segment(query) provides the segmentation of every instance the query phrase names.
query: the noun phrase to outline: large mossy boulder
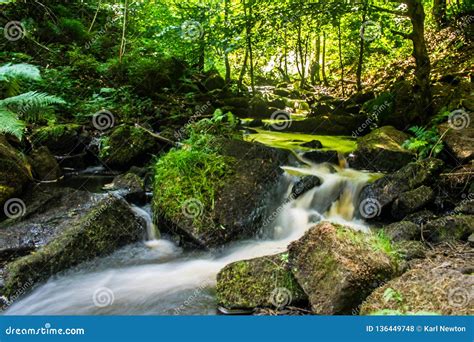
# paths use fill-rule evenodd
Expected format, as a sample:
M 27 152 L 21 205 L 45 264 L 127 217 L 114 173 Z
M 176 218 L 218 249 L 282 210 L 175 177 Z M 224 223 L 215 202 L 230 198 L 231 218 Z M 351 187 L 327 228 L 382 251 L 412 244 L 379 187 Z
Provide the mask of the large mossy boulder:
M 434 191 L 428 186 L 423 185 L 415 189 L 402 193 L 393 203 L 391 212 L 393 217 L 401 219 L 421 209 L 427 205 L 432 202 L 435 196 Z
M 460 110 L 457 112 L 452 112 L 452 122 L 443 124 L 438 127 L 438 131 L 442 136 L 443 141 L 449 152 L 460 162 L 468 162 L 474 159 L 474 115 L 466 111 Z
M 42 181 L 53 181 L 59 179 L 62 175 L 60 167 L 57 161 L 46 146 L 43 146 L 31 152 L 30 159 L 34 174 L 36 179 Z
M 118 248 L 137 241 L 143 238 L 145 233 L 144 224 L 133 212 L 124 200 L 115 196 L 108 196 L 91 209 L 88 214 L 71 223 L 68 227 L 43 247 L 31 254 L 20 258 L 8 264 L 5 270 L 5 281 L 4 294 L 8 297 L 15 294 L 26 283 L 34 283 L 44 280 L 53 275 L 85 261 L 109 254 Z
M 393 202 L 403 194 L 416 189 L 425 184 L 431 184 L 439 174 L 444 164 L 442 161 L 434 158 L 427 158 L 427 159 L 410 163 L 394 173 L 389 174 L 377 180 L 373 183 L 365 187 L 360 194 L 359 209 L 361 216 L 367 219 L 375 219 L 379 216 L 384 213 L 385 208 L 390 208 Z M 373 204 L 374 208 L 368 208 L 368 203 Z M 420 205 L 417 201 L 414 205 L 419 209 Z M 406 210 L 411 211 L 410 208 L 403 208 Z M 408 203 L 408 200 L 403 203 Z M 405 197 L 409 197 L 407 194 Z
M 392 172 L 397 170 L 414 160 L 415 155 L 411 152 L 403 148 L 402 144 L 409 139 L 408 135 L 398 130 L 391 126 L 385 126 L 374 130 L 362 138 L 357 139 L 357 148 L 349 162 L 351 167 L 358 169 L 364 169 L 379 172 Z
M 423 234 L 424 238 L 430 241 L 435 242 L 462 240 L 467 241 L 468 237 L 474 232 L 474 215 L 451 215 L 428 221 L 423 228 Z
M 11 146 L 5 137 L 0 135 L 0 205 L 2 209 L 5 202 L 10 199 L 21 194 L 28 182 L 31 181 L 32 177 L 31 167 L 26 158 L 23 154 Z M 1 212 L 3 215 L 3 210 Z
M 219 272 L 217 276 L 217 286 L 216 288 L 218 304 L 227 309 L 250 309 L 266 307 L 276 308 L 280 309 L 288 305 L 293 305 L 307 301 L 307 297 L 295 279 L 288 266 L 287 257 L 287 253 L 280 254 L 235 262 L 228 265 Z
M 54 155 L 69 155 L 82 152 L 87 146 L 89 139 L 82 132 L 82 126 L 75 124 L 57 124 L 59 125 L 48 126 L 39 128 L 34 131 L 31 140 L 35 146 L 46 146 Z
M 465 271 L 469 268 L 468 261 L 449 258 L 442 261 L 432 260 L 426 260 L 401 276 L 390 281 L 373 292 L 362 305 L 360 311 L 360 315 L 375 315 L 392 314 L 399 315 L 422 314 L 457 315 L 472 315 L 474 297 L 472 295 L 474 288 L 474 277 Z M 472 273 L 472 264 L 470 267 Z
M 107 166 L 113 169 L 127 170 L 132 166 L 139 166 L 143 165 L 151 159 L 153 155 L 159 152 L 163 146 L 150 134 L 141 128 L 124 125 L 116 128 L 112 132 L 104 141 L 101 151 L 101 159 Z
M 288 158 L 288 152 L 271 148 L 261 144 L 229 139 L 212 138 L 203 145 L 196 143 L 181 149 L 175 149 L 159 159 L 155 167 L 155 176 L 153 208 L 158 225 L 181 237 L 181 243 L 207 248 L 215 247 L 236 239 L 253 236 L 263 223 L 265 207 L 264 202 L 269 189 L 283 172 L 280 167 Z
M 326 315 L 339 314 L 350 314 L 378 285 L 396 276 L 398 271 L 398 264 L 389 241 L 378 236 L 361 232 L 357 232 L 350 228 L 326 222 L 322 222 L 312 228 L 300 239 L 289 245 L 289 258 L 291 269 L 301 287 L 308 296 L 314 313 Z

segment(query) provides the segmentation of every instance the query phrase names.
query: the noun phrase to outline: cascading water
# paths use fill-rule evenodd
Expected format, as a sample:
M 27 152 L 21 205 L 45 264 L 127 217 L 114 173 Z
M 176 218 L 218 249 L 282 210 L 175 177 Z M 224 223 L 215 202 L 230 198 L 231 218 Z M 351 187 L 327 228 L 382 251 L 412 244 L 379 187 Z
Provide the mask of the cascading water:
M 24 315 L 113 314 L 117 315 L 146 314 L 182 315 L 197 314 L 216 314 L 216 305 L 213 293 L 217 273 L 226 265 L 235 261 L 283 252 L 289 243 L 299 238 L 315 223 L 322 220 L 329 220 L 348 225 L 359 230 L 368 230 L 363 222 L 355 218 L 355 203 L 359 192 L 371 175 L 348 169 L 344 169 L 322 164 L 302 167 L 285 167 L 285 173 L 276 191 L 279 196 L 273 196 L 276 200 L 268 206 L 268 218 L 265 225 L 264 238 L 243 241 L 229 245 L 223 253 L 217 256 L 207 252 L 184 252 L 173 243 L 165 239 L 156 239 L 155 231 L 148 208 L 133 207 L 134 211 L 147 221 L 148 241 L 126 247 L 109 256 L 91 261 L 52 278 L 44 284 L 38 287 L 30 294 L 10 307 L 5 314 L 12 315 Z M 322 184 L 308 191 L 294 200 L 291 196 L 292 188 L 298 175 L 313 175 L 321 178 Z

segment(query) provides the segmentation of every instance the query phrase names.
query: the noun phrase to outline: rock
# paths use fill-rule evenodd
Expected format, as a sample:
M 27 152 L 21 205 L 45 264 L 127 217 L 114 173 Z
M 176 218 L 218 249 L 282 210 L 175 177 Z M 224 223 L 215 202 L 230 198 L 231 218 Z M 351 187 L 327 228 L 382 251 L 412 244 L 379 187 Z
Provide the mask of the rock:
M 393 202 L 392 207 L 392 216 L 396 218 L 401 219 L 407 215 L 419 210 L 424 207 L 431 202 L 434 198 L 434 191 L 430 187 L 423 185 L 413 190 L 400 194 L 397 199 Z
M 326 315 L 339 314 L 348 314 L 362 302 L 379 283 L 390 279 L 397 275 L 397 261 L 387 253 L 393 252 L 389 250 L 390 243 L 382 242 L 378 236 L 355 231 L 349 228 L 327 222 L 322 222 L 309 230 L 303 237 L 289 246 L 289 258 L 292 272 L 302 288 L 308 296 L 314 313 Z
M 159 225 L 181 239 L 181 244 L 194 247 L 207 248 L 217 247 L 234 240 L 253 236 L 262 225 L 264 219 L 266 195 L 283 171 L 280 167 L 288 161 L 289 152 L 268 147 L 262 144 L 236 140 L 220 139 L 213 144 L 217 152 L 210 155 L 206 155 L 202 161 L 189 157 L 191 152 L 184 150 L 174 150 L 160 159 L 163 168 L 155 169 L 155 179 L 153 209 Z M 194 170 L 185 177 L 171 179 L 165 175 L 169 173 L 177 175 L 183 174 L 185 169 Z M 202 178 L 214 180 L 204 188 Z M 178 164 L 172 162 L 178 157 L 182 162 Z M 176 194 L 187 194 L 180 197 Z M 197 181 L 201 186 L 195 186 Z
M 43 146 L 33 151 L 31 155 L 30 154 L 31 163 L 34 173 L 36 179 L 42 181 L 53 181 L 59 179 L 62 175 L 62 173 L 58 163 L 54 157 L 46 146 Z
M 225 307 L 227 309 L 252 309 L 262 307 L 271 307 L 280 309 L 289 305 L 296 305 L 307 301 L 307 297 L 295 279 L 288 267 L 287 261 L 285 259 L 286 253 L 262 257 L 249 260 L 238 261 L 228 265 L 219 272 L 217 276 L 217 284 L 216 288 L 218 305 Z
M 474 199 L 470 199 L 468 198 L 460 202 L 458 205 L 458 206 L 455 207 L 454 212 L 458 214 L 461 214 L 474 215 Z
M 256 119 L 252 120 L 244 126 L 251 127 L 262 127 L 264 124 L 262 120 L 260 119 Z
M 35 146 L 46 146 L 54 155 L 68 155 L 81 153 L 86 149 L 90 139 L 82 133 L 82 126 L 75 124 L 60 124 L 58 125 L 42 127 L 34 131 L 31 140 Z
M 106 255 L 125 245 L 138 241 L 144 237 L 144 223 L 136 217 L 124 200 L 114 196 L 109 196 L 96 205 L 89 213 L 71 224 L 56 237 L 40 249 L 31 254 L 18 259 L 6 265 L 6 272 L 4 293 L 7 297 L 12 295 L 27 282 L 36 282 L 44 280 L 52 275 L 93 258 Z
M 28 183 L 32 178 L 31 166 L 24 155 L 10 145 L 4 136 L 0 135 L 0 206 L 3 208 L 4 203 L 8 200 L 20 195 Z M 0 217 L 4 214 L 3 210 L 0 211 Z
M 248 116 L 254 118 L 256 118 L 269 119 L 274 112 L 278 110 L 277 108 L 271 108 L 269 102 L 263 98 L 259 96 L 256 96 L 250 100 L 250 111 L 248 112 Z
M 120 126 L 115 128 L 106 141 L 105 145 L 101 150 L 101 159 L 107 166 L 113 169 L 125 170 L 134 165 L 140 166 L 143 165 L 151 159 L 153 155 L 159 152 L 163 146 L 153 137 L 150 134 L 139 128 L 128 126 Z
M 26 254 L 34 250 L 43 246 L 49 242 L 68 227 L 73 220 L 85 215 L 97 199 L 96 195 L 90 193 L 69 188 L 61 188 L 51 184 L 45 184 L 32 188 L 24 197 L 25 209 L 22 216 L 13 221 L 5 221 L 0 224 L 0 264 Z
M 125 174 L 115 177 L 112 183 L 108 186 L 110 190 L 115 190 L 119 191 L 120 195 L 130 202 L 135 203 L 144 203 L 146 200 L 145 186 L 143 181 L 137 174 L 129 172 Z
M 357 104 L 363 104 L 368 101 L 375 99 L 375 93 L 372 91 L 367 91 L 369 92 L 362 93 L 358 93 L 352 96 L 349 101 L 353 102 Z
M 381 122 L 384 125 L 391 125 L 398 129 L 402 130 L 406 129 L 409 125 L 417 122 L 417 115 L 414 97 L 413 86 L 411 82 L 406 80 L 403 80 L 395 83 L 391 89 L 391 97 L 393 99 L 393 108 L 391 111 L 390 115 L 386 115 Z
M 337 165 L 339 165 L 339 156 L 337 151 L 330 150 L 328 151 L 314 151 L 306 152 L 303 154 L 303 158 L 315 163 L 326 163 L 324 162 L 331 163 Z
M 212 73 L 204 82 L 204 86 L 208 92 L 209 91 L 220 90 L 224 88 L 226 84 L 224 79 L 217 73 Z
M 414 160 L 415 156 L 413 153 L 401 147 L 404 142 L 409 139 L 409 135 L 397 130 L 391 126 L 385 126 L 374 130 L 367 135 L 358 139 L 357 142 L 358 146 L 349 162 L 352 168 L 369 170 L 379 172 L 392 172 L 397 170 Z
M 269 101 L 269 106 L 279 109 L 284 110 L 286 107 L 286 103 L 287 103 L 284 98 L 274 98 Z
M 326 116 L 311 117 L 303 120 L 293 120 L 290 126 L 283 129 L 279 129 L 279 131 L 288 132 L 293 132 L 317 135 L 351 135 L 353 131 L 363 123 L 365 119 L 359 115 L 347 114 L 337 114 L 336 113 Z
M 310 175 L 302 177 L 294 186 L 293 186 L 291 195 L 293 199 L 295 199 L 299 197 L 308 191 L 317 186 L 321 185 L 321 180 L 317 177 L 315 176 Z
M 304 147 L 316 149 L 323 148 L 323 147 L 322 143 L 318 140 L 314 140 L 301 144 L 302 147 Z
M 424 160 L 410 163 L 396 172 L 387 175 L 377 180 L 373 183 L 367 186 L 362 190 L 360 195 L 359 206 L 362 216 L 367 219 L 373 219 L 382 214 L 384 209 L 390 206 L 392 202 L 404 193 L 415 189 L 425 184 L 431 184 L 439 174 L 444 162 L 434 158 L 429 158 Z M 375 204 L 376 214 L 369 213 L 365 213 L 365 204 L 369 202 Z
M 423 259 L 426 255 L 426 247 L 422 242 L 418 241 L 401 241 L 394 244 L 394 248 L 396 249 L 399 256 L 406 261 L 410 261 L 414 259 Z
M 442 134 L 443 140 L 449 152 L 456 157 L 457 160 L 461 162 L 468 162 L 474 159 L 474 117 L 466 111 L 460 111 L 458 112 L 453 112 L 452 122 L 443 124 L 438 127 L 439 134 Z M 470 126 L 467 125 L 471 122 Z
M 474 233 L 470 235 L 468 239 L 469 245 L 472 247 L 474 247 Z
M 361 307 L 360 315 L 401 314 L 417 314 L 464 315 L 472 314 L 474 279 L 471 274 L 463 274 L 462 270 L 455 267 L 452 261 L 437 263 L 430 260 L 423 263 L 377 289 L 368 297 Z
M 424 238 L 430 241 L 435 242 L 450 241 L 461 240 L 466 241 L 470 234 L 474 233 L 474 215 L 457 215 L 455 216 L 446 216 L 430 221 L 424 226 L 423 233 Z
M 421 230 L 419 226 L 412 222 L 406 221 L 402 221 L 400 222 L 392 223 L 384 228 L 385 233 L 392 241 L 397 242 L 408 240 L 417 240 L 421 238 Z
M 404 221 L 409 221 L 414 223 L 419 226 L 423 225 L 427 222 L 436 218 L 436 215 L 434 214 L 430 211 L 425 209 L 419 212 L 417 212 L 407 215 L 404 219 Z
M 311 109 L 310 117 L 314 117 L 330 115 L 333 111 L 334 109 L 330 106 L 326 104 L 315 104 Z

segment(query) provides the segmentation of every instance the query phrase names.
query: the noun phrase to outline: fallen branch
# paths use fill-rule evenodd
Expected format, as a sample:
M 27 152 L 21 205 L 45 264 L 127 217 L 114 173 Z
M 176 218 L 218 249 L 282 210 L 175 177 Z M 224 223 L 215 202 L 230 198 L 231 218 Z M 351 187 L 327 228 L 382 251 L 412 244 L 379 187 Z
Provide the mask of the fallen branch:
M 135 124 L 135 127 L 141 129 L 149 134 L 155 138 L 165 143 L 176 147 L 180 147 L 181 145 L 181 143 L 168 139 L 143 127 L 138 124 Z

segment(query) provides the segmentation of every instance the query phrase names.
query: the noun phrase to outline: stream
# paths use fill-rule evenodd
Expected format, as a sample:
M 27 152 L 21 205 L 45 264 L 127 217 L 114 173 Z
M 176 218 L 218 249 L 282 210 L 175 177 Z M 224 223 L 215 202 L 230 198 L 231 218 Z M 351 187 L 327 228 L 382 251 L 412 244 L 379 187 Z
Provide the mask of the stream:
M 269 196 L 268 215 L 274 217 L 262 230 L 261 237 L 229 244 L 224 250 L 218 253 L 198 251 L 184 251 L 165 236 L 157 241 L 149 204 L 143 207 L 131 206 L 135 213 L 147 221 L 148 240 L 127 246 L 110 255 L 87 262 L 51 278 L 45 283 L 37 287 L 28 295 L 13 304 L 5 313 L 9 315 L 212 315 L 218 313 L 214 291 L 217 273 L 226 265 L 235 261 L 284 252 L 289 243 L 301 237 L 314 223 L 325 220 L 346 224 L 358 230 L 368 231 L 368 227 L 356 217 L 355 203 L 362 188 L 370 178 L 370 174 L 323 164 L 300 167 L 284 167 L 285 171 L 278 184 Z M 298 175 L 316 175 L 322 180 L 322 184 L 308 191 L 296 199 L 292 199 L 291 192 Z

